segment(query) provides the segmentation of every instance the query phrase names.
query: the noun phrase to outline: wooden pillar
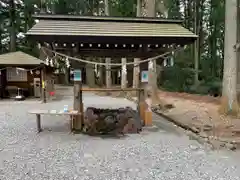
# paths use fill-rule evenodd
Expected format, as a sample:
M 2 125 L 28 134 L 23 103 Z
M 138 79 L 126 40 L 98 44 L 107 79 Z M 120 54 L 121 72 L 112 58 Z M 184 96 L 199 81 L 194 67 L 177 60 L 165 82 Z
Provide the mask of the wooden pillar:
M 74 117 L 73 122 L 73 131 L 78 132 L 82 130 L 83 116 L 83 108 L 82 91 L 82 82 L 80 81 L 75 81 L 74 84 L 74 110 L 76 110 L 82 114 L 78 116 L 76 116 Z
M 142 117 L 143 112 L 142 110 L 144 109 L 144 105 L 145 101 L 144 96 L 144 90 L 138 90 L 137 92 L 137 96 L 138 100 L 137 98 L 138 105 L 137 103 L 137 109 L 139 113 L 139 114 L 142 118 L 143 116 Z M 139 86 L 138 88 L 140 89 Z
M 149 61 L 148 66 L 148 71 L 149 75 L 148 82 L 148 90 L 151 96 L 153 97 L 155 93 L 155 92 L 158 88 L 157 87 L 157 80 L 156 65 L 156 60 L 151 60 L 153 61 Z
M 114 71 L 111 72 L 112 81 L 112 85 L 115 86 L 116 84 L 116 72 Z
M 42 62 L 41 67 L 42 65 L 41 74 L 41 78 L 42 84 L 41 82 L 42 89 L 41 98 L 43 103 L 46 103 L 46 67 Z
M 66 82 L 63 82 L 67 85 L 69 85 L 70 69 L 67 67 L 64 68 L 65 75 L 64 76 L 64 81 Z
M 103 66 L 99 66 L 99 85 L 102 86 L 103 86 Z M 102 64 L 103 60 L 101 57 L 99 60 Z
M 133 75 L 133 88 L 138 88 L 139 86 L 139 79 L 140 69 L 139 64 L 136 64 L 134 66 L 134 68 L 133 72 L 134 70 Z M 140 58 L 134 58 L 134 63 L 137 63 L 140 61 Z
M 126 68 L 127 59 L 126 58 L 122 58 L 121 61 L 122 61 L 122 65 L 121 80 L 121 88 L 123 88 L 123 89 L 127 87 L 127 66 Z
M 94 65 L 92 64 L 86 64 L 86 81 L 88 82 L 86 82 L 89 87 L 95 87 L 95 80 Z M 90 60 L 89 58 L 88 60 Z
M 145 113 L 147 109 L 147 105 L 145 101 L 144 95 L 144 91 L 139 91 L 138 100 L 139 98 L 139 107 L 138 108 L 139 114 L 142 120 L 145 120 Z
M 106 58 L 106 64 L 107 62 L 106 69 L 106 88 L 110 88 L 111 86 L 111 81 L 112 83 L 111 76 L 111 66 L 107 64 L 110 64 L 111 62 L 111 58 Z

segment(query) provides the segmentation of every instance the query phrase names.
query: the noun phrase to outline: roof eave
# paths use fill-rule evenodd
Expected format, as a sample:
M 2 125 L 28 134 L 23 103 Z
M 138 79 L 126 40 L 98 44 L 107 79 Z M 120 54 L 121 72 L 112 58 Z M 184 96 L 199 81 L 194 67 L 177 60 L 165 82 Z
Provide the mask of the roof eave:
M 68 15 L 63 15 L 45 14 L 39 14 L 37 15 L 33 15 L 34 18 L 41 20 L 62 20 L 81 21 L 100 21 L 123 22 L 127 22 L 132 23 L 130 22 L 147 23 L 173 23 L 182 24 L 184 20 L 166 19 L 155 18 L 143 17 L 137 17 L 133 18 L 127 17 L 120 17 L 102 16 L 86 16 Z
M 193 34 L 192 35 L 188 35 L 184 36 L 185 35 L 167 36 L 168 35 L 164 36 L 165 35 L 161 36 L 135 36 L 138 38 L 179 38 L 177 37 L 181 38 L 179 37 L 184 38 L 192 38 L 196 39 L 200 36 Z M 26 34 L 25 32 L 25 35 L 30 37 L 31 36 L 83 36 L 81 37 L 87 36 L 85 37 L 92 36 L 90 37 L 95 37 L 98 35 L 78 35 L 62 34 L 40 34 L 31 32 L 27 32 Z M 131 37 L 131 38 L 134 36 L 104 36 L 107 37 Z M 101 36 L 103 36 L 102 34 Z

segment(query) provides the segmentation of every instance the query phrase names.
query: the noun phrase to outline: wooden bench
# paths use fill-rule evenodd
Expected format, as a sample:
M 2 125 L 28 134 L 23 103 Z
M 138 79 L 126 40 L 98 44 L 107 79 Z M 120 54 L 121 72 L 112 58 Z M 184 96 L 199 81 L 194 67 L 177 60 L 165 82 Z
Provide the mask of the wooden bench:
M 47 115 L 64 116 L 70 116 L 70 130 L 72 131 L 73 120 L 74 116 L 77 116 L 81 114 L 81 113 L 77 112 L 79 111 L 74 111 L 66 112 L 54 110 L 32 110 L 27 113 L 31 114 L 35 114 L 36 116 L 37 129 L 38 133 L 42 131 L 41 124 L 41 115 Z

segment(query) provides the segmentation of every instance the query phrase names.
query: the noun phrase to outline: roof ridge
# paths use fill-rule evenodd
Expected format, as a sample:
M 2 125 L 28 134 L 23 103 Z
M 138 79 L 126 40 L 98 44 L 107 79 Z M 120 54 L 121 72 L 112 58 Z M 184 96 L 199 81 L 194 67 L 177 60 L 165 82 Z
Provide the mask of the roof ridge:
M 39 14 L 37 15 L 33 15 L 33 17 L 37 19 L 54 20 L 63 20 L 82 21 L 97 21 L 104 22 L 102 21 L 115 22 L 127 22 L 132 23 L 130 22 L 147 23 L 183 23 L 183 20 L 171 19 L 166 19 L 146 17 L 120 17 L 102 16 L 88 16 L 70 15 L 51 14 Z

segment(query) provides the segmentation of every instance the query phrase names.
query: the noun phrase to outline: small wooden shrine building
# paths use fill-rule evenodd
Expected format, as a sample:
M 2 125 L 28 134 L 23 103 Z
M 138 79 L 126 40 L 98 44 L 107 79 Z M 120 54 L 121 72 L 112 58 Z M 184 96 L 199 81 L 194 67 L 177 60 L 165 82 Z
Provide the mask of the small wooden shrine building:
M 12 52 L 0 55 L 0 94 L 1 98 L 5 98 L 13 96 L 16 96 L 20 88 L 21 93 L 25 96 L 37 97 L 41 97 L 42 91 L 41 86 L 42 78 L 43 76 L 50 77 L 53 75 L 54 68 L 45 65 L 45 62 L 37 58 L 23 52 L 19 51 L 15 52 Z M 45 69 L 45 71 L 42 70 Z
M 172 51 L 185 45 L 193 43 L 198 36 L 182 26 L 182 21 L 178 20 L 151 18 L 123 18 L 119 17 L 81 16 L 45 14 L 47 15 L 36 15 L 35 18 L 39 20 L 27 33 L 28 37 L 46 47 L 55 51 L 66 54 L 72 57 L 76 57 L 84 59 L 93 60 L 93 57 L 104 58 L 108 64 L 110 62 L 114 63 L 119 62 L 124 58 L 125 62 L 133 62 L 134 58 L 139 60 L 153 57 L 168 51 Z M 116 80 L 112 80 L 118 75 L 115 71 L 106 71 L 106 76 L 107 76 L 105 84 L 109 85 L 116 82 Z M 127 66 L 128 83 L 132 85 L 132 79 L 134 79 L 133 71 L 133 66 Z M 86 64 L 86 72 L 93 72 L 94 67 L 90 64 Z M 85 63 L 77 63 L 72 64 L 73 68 L 85 66 Z M 141 70 L 147 68 L 147 63 L 140 65 Z M 161 58 L 157 60 L 158 65 L 162 63 Z M 91 73 L 86 76 L 92 76 Z M 84 78 L 83 82 L 88 80 Z M 135 74 L 140 74 L 138 69 L 138 73 L 134 73 Z

